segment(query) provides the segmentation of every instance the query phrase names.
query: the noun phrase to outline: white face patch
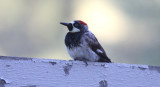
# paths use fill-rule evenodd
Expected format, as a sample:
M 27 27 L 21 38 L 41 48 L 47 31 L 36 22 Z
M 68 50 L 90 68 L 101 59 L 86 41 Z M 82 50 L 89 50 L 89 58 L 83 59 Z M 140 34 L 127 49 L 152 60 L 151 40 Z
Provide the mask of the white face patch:
M 71 23 L 73 27 L 72 31 L 70 31 L 68 32 L 75 33 L 76 32 L 80 32 L 80 29 L 76 28 L 73 26 L 74 22 L 73 20 Z
M 68 31 L 74 33 L 76 32 L 80 32 L 81 31 L 77 28 L 73 27 L 72 31 Z
M 99 53 L 103 53 L 104 52 L 99 49 L 95 50 Z

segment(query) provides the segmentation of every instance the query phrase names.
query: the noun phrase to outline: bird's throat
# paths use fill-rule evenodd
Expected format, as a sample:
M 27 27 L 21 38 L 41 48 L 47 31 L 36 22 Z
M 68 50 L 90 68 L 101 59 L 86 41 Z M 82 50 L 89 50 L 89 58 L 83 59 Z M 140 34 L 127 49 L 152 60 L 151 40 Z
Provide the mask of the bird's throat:
M 69 49 L 73 47 L 80 46 L 80 42 L 81 44 L 80 40 L 82 35 L 83 34 L 78 32 L 76 33 L 72 33 L 68 32 L 65 38 L 65 43 L 66 47 L 70 48 Z

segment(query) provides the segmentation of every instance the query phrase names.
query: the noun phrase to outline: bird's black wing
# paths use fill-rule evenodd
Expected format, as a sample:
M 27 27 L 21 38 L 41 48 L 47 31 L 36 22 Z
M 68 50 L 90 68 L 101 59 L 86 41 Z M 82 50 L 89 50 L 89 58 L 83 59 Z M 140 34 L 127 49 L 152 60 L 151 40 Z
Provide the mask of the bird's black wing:
M 111 61 L 107 56 L 104 50 L 94 35 L 95 34 L 90 33 L 92 32 L 87 32 L 86 34 L 85 32 L 84 38 L 85 36 L 85 40 L 90 48 L 91 48 L 91 50 L 99 56 L 100 56 L 100 60 L 99 58 L 98 62 L 111 62 Z

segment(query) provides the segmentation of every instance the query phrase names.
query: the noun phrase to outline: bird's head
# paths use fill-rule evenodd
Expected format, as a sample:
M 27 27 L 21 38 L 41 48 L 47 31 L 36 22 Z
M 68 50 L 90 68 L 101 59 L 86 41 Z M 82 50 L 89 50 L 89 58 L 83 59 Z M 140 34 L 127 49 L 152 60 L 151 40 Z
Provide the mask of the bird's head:
M 88 31 L 88 27 L 86 23 L 80 20 L 75 20 L 70 23 L 66 23 L 62 22 L 59 24 L 61 24 L 68 27 L 69 32 L 72 33 L 80 32 L 84 32 Z

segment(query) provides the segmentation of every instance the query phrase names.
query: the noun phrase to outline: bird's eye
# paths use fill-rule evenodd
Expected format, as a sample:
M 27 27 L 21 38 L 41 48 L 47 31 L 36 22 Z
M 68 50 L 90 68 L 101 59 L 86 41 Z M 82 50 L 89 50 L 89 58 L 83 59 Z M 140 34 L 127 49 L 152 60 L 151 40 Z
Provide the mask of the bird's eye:
M 79 27 L 79 25 L 80 24 L 76 23 L 75 22 L 74 27 Z

